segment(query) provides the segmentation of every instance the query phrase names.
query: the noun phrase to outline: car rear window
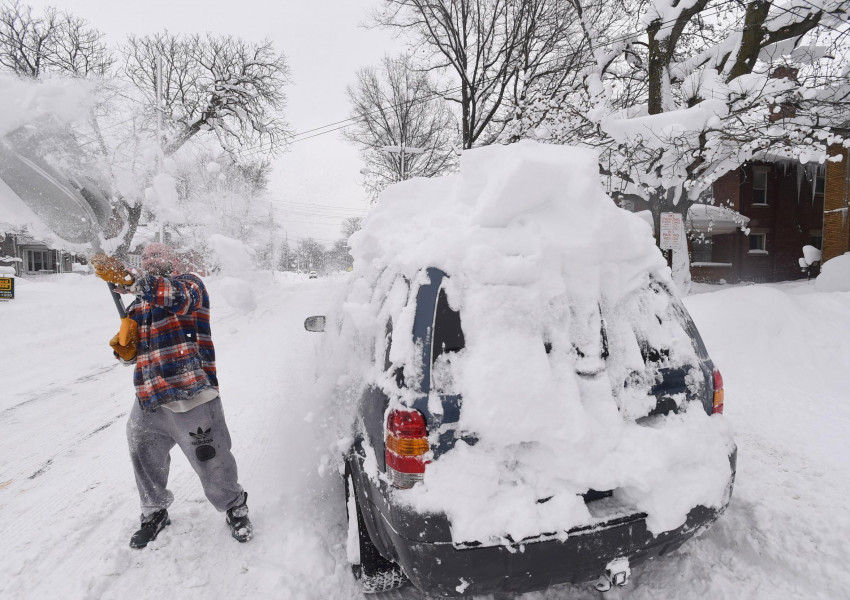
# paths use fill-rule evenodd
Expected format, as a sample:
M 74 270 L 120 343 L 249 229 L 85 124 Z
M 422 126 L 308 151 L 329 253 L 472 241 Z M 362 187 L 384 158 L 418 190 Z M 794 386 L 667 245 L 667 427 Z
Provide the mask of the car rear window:
M 695 328 L 681 303 L 663 285 L 656 281 L 652 281 L 646 290 L 640 294 L 637 300 L 637 307 L 640 317 L 631 321 L 645 365 L 657 367 L 678 366 L 692 362 L 695 357 L 694 353 L 701 354 L 698 340 L 694 339 L 692 332 Z
M 439 293 L 434 322 L 432 350 L 431 390 L 440 394 L 451 395 L 457 393 L 454 382 L 454 377 L 451 362 L 452 357 L 465 348 L 465 341 L 459 312 L 450 307 L 445 290 L 441 289 Z
M 460 351 L 466 346 L 459 312 L 452 309 L 449 304 L 445 289 L 440 289 L 435 316 L 434 325 L 432 358 L 436 361 L 439 356 L 445 353 L 451 353 Z

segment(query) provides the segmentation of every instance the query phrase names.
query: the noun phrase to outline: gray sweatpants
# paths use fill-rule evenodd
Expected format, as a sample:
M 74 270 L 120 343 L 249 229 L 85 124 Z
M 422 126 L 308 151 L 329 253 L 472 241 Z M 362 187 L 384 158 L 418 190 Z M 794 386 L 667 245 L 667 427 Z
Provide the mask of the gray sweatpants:
M 142 410 L 136 400 L 127 423 L 127 438 L 137 486 L 140 495 L 143 518 L 169 506 L 174 497 L 166 487 L 169 473 L 171 448 L 178 445 L 200 478 L 206 496 L 217 510 L 224 511 L 242 503 L 243 490 L 238 482 L 236 461 L 231 452 L 231 440 L 225 421 L 220 398 L 216 398 L 184 413 L 176 413 L 161 407 L 152 412 Z

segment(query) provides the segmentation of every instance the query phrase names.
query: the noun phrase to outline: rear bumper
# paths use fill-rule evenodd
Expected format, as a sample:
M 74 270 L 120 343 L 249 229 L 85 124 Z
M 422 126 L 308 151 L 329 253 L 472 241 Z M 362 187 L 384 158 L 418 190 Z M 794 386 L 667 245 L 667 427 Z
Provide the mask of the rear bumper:
M 655 536 L 646 529 L 645 514 L 640 513 L 614 519 L 597 525 L 571 530 L 566 539 L 549 539 L 516 544 L 512 547 L 498 546 L 459 548 L 447 541 L 434 542 L 422 539 L 444 539 L 439 517 L 424 517 L 401 510 L 397 505 L 387 504 L 379 490 L 372 488 L 366 497 L 360 496 L 361 508 L 366 502 L 372 518 L 366 518 L 370 536 L 384 555 L 398 563 L 415 586 L 427 594 L 447 596 L 473 595 L 500 592 L 520 593 L 547 588 L 552 585 L 593 581 L 603 574 L 607 564 L 616 558 L 627 557 L 633 566 L 675 550 L 693 536 L 713 523 L 725 509 L 726 505 L 718 509 L 698 506 L 691 510 L 683 526 Z M 735 478 L 736 450 L 730 455 L 731 471 L 726 502 L 731 498 L 731 488 Z
M 393 545 L 397 552 L 397 561 L 415 586 L 429 594 L 452 596 L 506 592 L 520 593 L 547 588 L 552 585 L 592 581 L 601 576 L 610 561 L 623 556 L 628 557 L 632 566 L 675 550 L 698 531 L 715 520 L 721 512 L 698 506 L 688 516 L 686 524 L 678 529 L 653 537 L 646 529 L 643 515 L 634 515 L 591 530 L 572 532 L 565 541 L 553 540 L 529 543 L 508 549 L 504 546 L 457 549 L 450 544 L 433 544 L 415 542 L 393 535 Z

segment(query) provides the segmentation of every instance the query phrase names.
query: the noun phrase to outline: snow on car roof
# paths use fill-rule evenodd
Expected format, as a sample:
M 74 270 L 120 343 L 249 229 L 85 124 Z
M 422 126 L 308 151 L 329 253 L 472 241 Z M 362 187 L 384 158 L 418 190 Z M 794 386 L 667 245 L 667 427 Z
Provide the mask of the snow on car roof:
M 510 146 L 490 146 L 463 153 L 460 174 L 433 179 L 412 179 L 390 187 L 381 196 L 377 207 L 364 219 L 363 228 L 350 239 L 356 270 L 363 270 L 366 265 L 385 267 L 411 276 L 425 265 L 435 266 L 449 273 L 464 273 L 495 284 L 523 284 L 555 274 L 565 263 L 595 271 L 604 268 L 613 279 L 606 284 L 621 287 L 623 293 L 633 288 L 646 271 L 664 269 L 664 262 L 651 245 L 651 232 L 642 220 L 616 206 L 603 190 L 598 178 L 597 153 L 583 149 L 524 141 Z
M 617 497 L 649 513 L 648 526 L 656 532 L 677 528 L 694 505 L 717 506 L 730 469 L 727 457 L 730 442 L 723 425 L 707 416 L 701 407 L 664 418 L 664 427 L 647 427 L 634 422 L 655 406 L 648 381 L 624 394 L 624 379 L 644 365 L 634 331 L 644 328 L 648 337 L 668 348 L 671 362 L 691 365 L 696 359 L 688 333 L 660 317 L 672 310 L 670 296 L 649 292 L 650 277 L 669 285 L 669 271 L 644 220 L 616 206 L 599 183 L 597 154 L 588 150 L 526 141 L 507 146 L 492 146 L 464 152 L 458 174 L 440 178 L 408 180 L 387 189 L 350 242 L 354 259 L 354 281 L 345 309 L 363 337 L 372 341 L 376 365 L 374 379 L 401 404 L 410 400 L 382 371 L 381 347 L 388 317 L 392 317 L 398 331 L 409 331 L 417 286 L 427 279 L 424 269 L 435 266 L 450 275 L 445 287 L 451 307 L 459 311 L 467 346 L 444 366 L 464 402 L 458 427 L 478 440 L 473 446 L 459 441 L 455 449 L 429 465 L 424 482 L 402 496 L 422 510 L 444 512 L 450 516 L 454 541 L 490 541 L 564 530 L 592 519 L 580 495 L 588 489 L 617 490 Z M 606 320 L 611 352 L 603 375 L 584 379 L 576 374 L 576 347 L 600 345 L 600 311 Z M 395 335 L 390 360 L 403 368 L 408 382 L 417 377 L 417 352 L 409 336 Z M 410 293 L 398 292 L 399 274 L 412 283 Z M 550 354 L 544 350 L 544 341 L 553 344 Z

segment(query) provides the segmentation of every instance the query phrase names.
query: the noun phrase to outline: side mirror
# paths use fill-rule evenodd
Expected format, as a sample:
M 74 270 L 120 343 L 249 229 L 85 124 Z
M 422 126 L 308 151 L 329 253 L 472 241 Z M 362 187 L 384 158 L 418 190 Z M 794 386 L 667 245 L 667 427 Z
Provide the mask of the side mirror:
M 326 324 L 326 316 L 312 316 L 305 319 L 304 326 L 307 331 L 314 332 L 324 332 Z

